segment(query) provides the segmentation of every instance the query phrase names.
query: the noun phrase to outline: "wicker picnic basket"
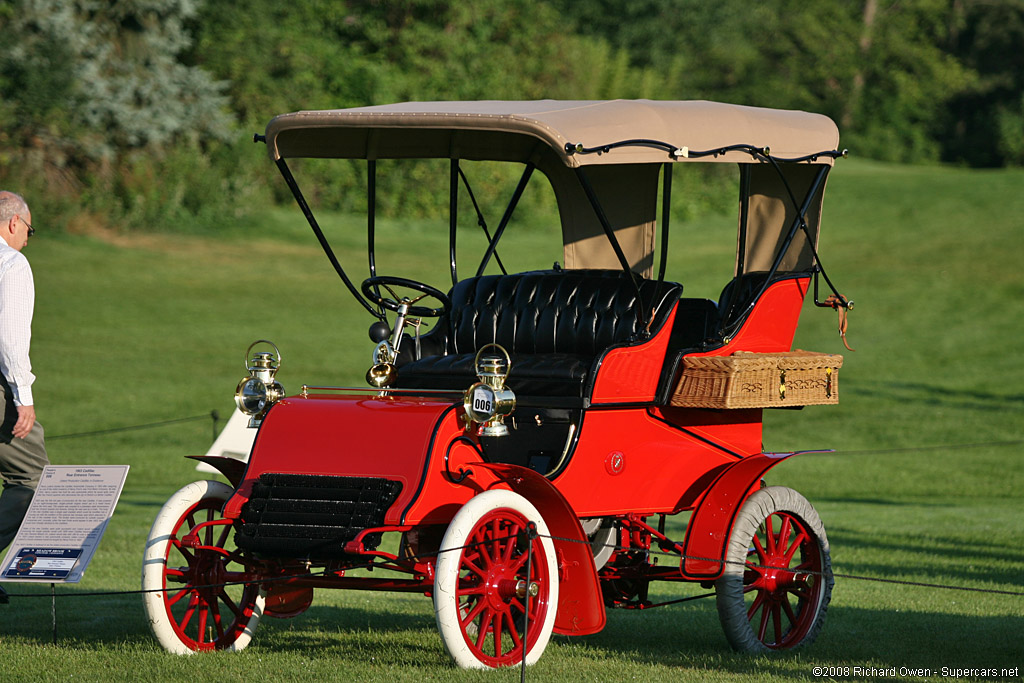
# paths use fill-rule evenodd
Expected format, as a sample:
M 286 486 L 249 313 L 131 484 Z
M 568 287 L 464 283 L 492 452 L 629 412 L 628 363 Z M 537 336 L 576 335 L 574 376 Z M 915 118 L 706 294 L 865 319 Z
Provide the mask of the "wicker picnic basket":
M 784 353 L 756 353 L 738 352 L 731 356 L 688 356 L 683 359 L 683 371 L 670 402 L 672 406 L 726 409 L 801 406 L 838 403 L 838 371 L 844 359 L 841 355 L 824 354 L 797 350 Z

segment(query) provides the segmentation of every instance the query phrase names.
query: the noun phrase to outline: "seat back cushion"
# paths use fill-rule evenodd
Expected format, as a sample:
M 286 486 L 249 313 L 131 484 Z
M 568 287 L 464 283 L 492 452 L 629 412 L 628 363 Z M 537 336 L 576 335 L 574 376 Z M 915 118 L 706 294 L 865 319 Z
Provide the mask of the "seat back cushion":
M 470 278 L 457 283 L 451 293 L 452 304 L 448 331 L 449 353 L 460 354 L 473 353 L 487 343 L 498 342 L 513 354 L 571 354 L 594 358 L 611 345 L 628 341 L 636 337 L 654 311 L 656 316 L 651 328 L 659 326 L 681 293 L 681 285 L 643 279 L 639 286 L 642 304 L 637 305 L 637 293 L 624 272 L 603 270 L 572 270 L 568 271 L 538 271 L 512 275 L 495 275 Z

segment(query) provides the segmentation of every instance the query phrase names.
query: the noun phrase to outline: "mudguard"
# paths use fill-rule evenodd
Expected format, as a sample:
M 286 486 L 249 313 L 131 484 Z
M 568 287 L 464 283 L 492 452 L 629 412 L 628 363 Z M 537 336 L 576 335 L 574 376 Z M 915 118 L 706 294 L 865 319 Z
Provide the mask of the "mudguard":
M 184 457 L 202 462 L 211 466 L 218 470 L 230 483 L 235 489 L 239 486 L 243 478 L 246 466 L 246 462 L 230 457 L 222 456 L 200 455 L 189 455 Z
M 681 572 L 687 580 L 716 580 L 724 570 L 728 541 L 735 517 L 743 503 L 758 486 L 765 473 L 779 463 L 798 453 L 764 453 L 749 456 L 737 461 L 719 473 L 698 503 L 688 525 L 682 552 Z
M 587 635 L 601 631 L 607 619 L 590 544 L 570 504 L 546 478 L 530 469 L 515 465 L 477 462 L 471 466 L 488 469 L 513 491 L 530 501 L 540 512 L 552 535 L 560 569 L 559 600 L 553 631 L 562 635 Z

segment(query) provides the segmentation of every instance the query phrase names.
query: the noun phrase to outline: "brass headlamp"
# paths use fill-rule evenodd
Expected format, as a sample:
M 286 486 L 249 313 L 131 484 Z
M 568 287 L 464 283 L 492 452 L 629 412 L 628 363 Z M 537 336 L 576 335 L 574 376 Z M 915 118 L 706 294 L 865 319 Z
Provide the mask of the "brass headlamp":
M 391 385 L 397 377 L 397 372 L 394 362 L 397 356 L 397 352 L 391 341 L 384 339 L 378 343 L 374 350 L 372 357 L 373 364 L 366 374 L 366 382 L 375 388 L 383 388 Z
M 508 434 L 508 428 L 502 420 L 514 411 L 516 400 L 514 392 L 504 386 L 511 367 L 510 355 L 501 345 L 491 343 L 483 346 L 478 352 L 475 359 L 475 368 L 479 381 L 471 386 L 464 394 L 463 405 L 468 422 L 467 431 L 475 429 L 476 436 L 504 436 Z M 490 348 L 497 349 L 500 353 L 483 353 Z
M 280 367 L 282 358 L 279 350 L 274 343 L 267 340 L 258 340 L 249 346 L 245 355 L 245 365 L 248 375 L 240 380 L 236 388 L 235 401 L 238 408 L 242 413 L 250 416 L 249 427 L 258 427 L 262 419 L 273 404 L 285 396 L 285 391 L 281 383 L 276 380 L 275 376 Z M 273 353 L 266 351 L 256 351 L 250 358 L 249 354 L 257 344 L 267 344 L 273 347 Z

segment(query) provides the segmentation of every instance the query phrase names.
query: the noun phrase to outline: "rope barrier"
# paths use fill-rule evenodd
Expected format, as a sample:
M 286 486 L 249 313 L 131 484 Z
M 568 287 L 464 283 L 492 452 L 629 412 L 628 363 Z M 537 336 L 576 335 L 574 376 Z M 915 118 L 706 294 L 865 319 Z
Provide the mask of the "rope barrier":
M 1024 597 L 1024 591 L 1012 591 L 959 586 L 874 577 L 868 577 L 849 574 L 843 574 L 832 572 L 833 578 L 838 578 L 932 588 L 996 594 Z M 684 560 L 692 560 L 716 563 L 721 565 L 728 564 L 760 569 L 782 569 L 794 574 L 800 574 L 824 577 L 825 573 L 819 571 L 759 564 L 747 561 L 743 562 L 718 558 L 709 558 L 655 550 L 645 549 L 646 554 L 677 558 Z M 587 545 L 593 547 L 592 543 L 567 538 L 547 536 L 553 540 Z M 642 549 L 606 544 L 600 544 L 605 548 L 611 548 L 617 551 L 636 551 Z
M 854 575 L 840 574 L 832 574 L 837 578 L 885 583 L 941 589 L 971 592 L 975 592 L 1024 597 L 1024 592 L 1019 592 L 994 589 L 988 589 L 948 585 L 893 579 L 887 579 L 875 577 L 863 577 Z
M 1024 445 L 1024 440 L 1009 440 L 1005 441 L 982 442 L 963 444 L 942 444 L 912 447 L 878 449 L 822 451 L 814 454 L 833 455 L 865 455 L 922 452 L 942 450 L 962 450 L 982 448 L 994 448 Z
M 967 592 L 1024 597 L 1024 591 L 1001 590 L 897 579 L 892 579 L 831 572 L 833 579 L 852 580 Z M 1018 446 L 1024 444 L 1024 440 L 1003 441 L 950 445 L 936 445 L 900 448 L 833 451 L 834 455 L 867 455 Z M 92 431 L 51 436 L 49 440 L 80 438 L 156 428 L 193 421 L 213 419 L 214 439 L 217 434 L 218 412 L 214 410 L 207 414 L 136 425 Z M 605 544 L 604 547 L 623 552 L 640 550 L 652 555 L 725 564 L 735 564 L 756 569 L 783 569 L 794 574 L 825 576 L 825 572 L 785 567 L 775 567 L 718 558 L 706 558 L 642 548 L 636 548 Z M 97 591 L 57 594 L 53 582 L 49 596 L 44 593 L 7 593 L 8 598 L 50 597 L 53 606 L 54 638 L 56 643 L 56 599 L 68 597 L 103 597 L 151 593 L 172 593 L 171 588 L 145 589 L 126 591 Z M 255 585 L 261 586 L 304 578 L 327 577 L 335 572 L 324 567 L 322 572 L 265 578 L 255 581 L 242 581 L 203 585 L 184 583 L 172 592 L 189 591 Z M 533 539 L 546 538 L 554 541 L 592 544 L 588 541 L 539 534 L 533 521 L 524 532 L 529 540 L 527 544 L 527 582 L 533 560 Z M 525 600 L 520 681 L 525 681 L 526 651 L 528 640 L 530 598 L 528 591 Z M 364 564 L 344 567 L 344 571 L 382 569 L 400 573 L 404 570 L 371 559 Z M 715 596 L 717 593 L 707 593 L 657 603 L 641 605 L 645 609 L 667 606 Z M 514 535 L 425 554 L 420 557 L 437 557 L 443 552 L 460 551 L 488 543 L 512 539 Z
M 991 589 L 857 575 L 833 572 L 832 576 L 836 578 L 921 587 L 1024 597 L 1024 591 Z M 824 572 L 767 565 L 716 558 L 711 558 L 609 544 L 601 544 L 602 547 L 624 552 L 642 550 L 648 554 L 674 558 L 744 566 L 759 569 L 784 569 L 789 573 L 812 575 L 824 577 Z M 309 573 L 280 577 L 272 577 L 254 580 L 197 585 L 190 586 L 197 589 L 266 584 L 310 577 L 328 576 L 330 572 L 326 569 L 319 573 Z M 88 597 L 170 592 L 169 588 L 122 591 L 106 591 L 57 594 L 57 597 Z M 511 535 L 423 554 L 422 558 L 437 557 L 444 553 L 464 550 L 517 537 Z M 345 567 L 344 571 L 381 569 L 391 571 L 402 572 L 377 561 L 372 560 L 362 564 Z M 590 542 L 533 532 L 536 538 L 547 538 L 555 541 L 593 546 Z M 11 597 L 48 597 L 44 594 L 23 593 L 7 593 Z M 694 596 L 664 603 L 672 604 L 709 596 Z M 529 550 L 532 554 L 532 544 L 528 544 Z M 520 533 L 530 534 L 529 530 Z
M 315 573 L 309 572 L 286 576 L 279 576 L 252 580 L 228 582 L 213 584 L 181 584 L 181 587 L 190 587 L 194 589 L 200 589 L 219 588 L 237 586 L 260 585 L 303 578 L 328 577 L 332 572 L 326 568 L 322 571 Z M 86 597 L 128 595 L 138 595 L 150 593 L 168 593 L 178 591 L 177 587 L 173 589 L 169 588 L 128 590 L 116 591 L 100 591 L 80 593 L 68 593 L 58 594 L 58 597 Z M 498 537 L 485 541 L 450 548 L 446 550 L 423 554 L 422 557 L 436 557 L 445 552 L 461 551 L 489 543 L 517 538 L 517 534 L 503 537 Z M 399 572 L 402 570 L 392 568 L 374 559 L 364 563 L 345 567 L 343 571 L 370 570 L 378 569 Z M 7 593 L 12 597 L 47 597 L 43 594 L 27 593 L 23 594 Z
M 56 597 L 111 596 L 150 593 L 167 593 L 222 588 L 233 586 L 264 585 L 296 579 L 320 576 L 326 577 L 332 572 L 325 568 L 322 572 L 287 576 L 272 577 L 255 581 L 226 582 L 217 584 L 197 585 L 186 583 L 172 590 L 166 587 L 158 589 L 144 589 L 129 591 L 100 591 L 84 593 L 69 593 L 57 594 L 52 582 L 50 597 L 52 605 L 54 645 L 57 643 L 56 618 Z M 592 544 L 584 541 L 538 533 L 535 522 L 530 521 L 526 529 L 518 533 L 425 554 L 420 557 L 437 557 L 443 552 L 453 552 L 520 537 L 524 533 L 527 538 L 526 581 L 530 582 L 534 540 L 538 538 L 547 538 L 554 541 Z M 833 578 L 838 578 L 931 588 L 975 592 L 1024 597 L 1024 592 L 956 586 L 923 582 L 832 573 Z M 530 625 L 530 592 L 527 588 L 523 608 L 523 631 L 521 641 L 520 682 L 525 683 L 528 636 Z M 779 568 L 752 563 L 691 556 L 648 549 L 643 549 L 649 554 L 730 564 L 740 564 L 746 567 L 773 569 Z M 642 605 L 643 610 L 717 596 L 712 592 L 658 603 Z M 345 572 L 361 569 L 371 570 L 375 568 L 399 571 L 374 560 L 358 565 L 344 568 Z M 784 568 L 791 573 L 824 576 L 825 572 Z M 47 597 L 46 593 L 34 594 L 15 594 L 8 597 Z M 638 550 L 631 547 L 603 544 L 620 551 Z
M 74 433 L 51 436 L 46 436 L 46 441 L 86 437 L 149 429 L 175 424 L 209 419 L 213 419 L 215 435 L 216 437 L 216 425 L 220 418 L 219 412 L 214 410 L 209 413 L 202 415 L 179 418 L 150 423 L 98 430 L 94 431 Z
M 817 455 L 866 455 L 900 453 L 923 452 L 942 450 L 961 450 L 983 448 L 992 448 L 1016 446 L 1024 445 L 1024 439 L 956 444 L 937 444 L 922 446 L 899 448 L 891 448 L 823 451 Z M 213 410 L 205 414 L 148 423 L 83 432 L 46 436 L 47 441 L 87 437 L 164 427 L 170 425 L 208 419 L 212 419 L 214 426 L 214 438 L 216 438 L 216 428 L 221 416 L 217 410 Z

